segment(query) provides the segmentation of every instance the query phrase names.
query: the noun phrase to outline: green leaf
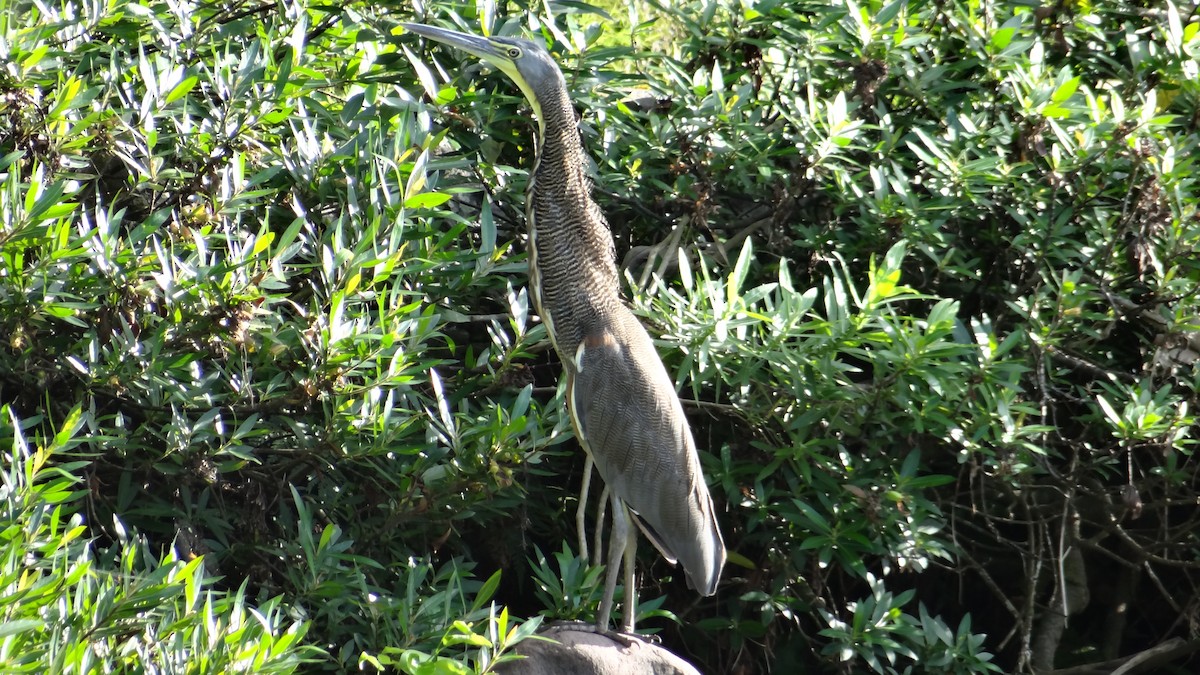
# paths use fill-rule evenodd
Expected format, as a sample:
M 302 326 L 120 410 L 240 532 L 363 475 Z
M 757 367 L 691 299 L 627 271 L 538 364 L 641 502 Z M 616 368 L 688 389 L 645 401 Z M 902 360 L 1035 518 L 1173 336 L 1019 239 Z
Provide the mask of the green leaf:
M 1126 426 L 1121 416 L 1103 395 L 1097 395 L 1097 402 L 1105 415 L 1113 424 L 1117 429 L 1122 429 Z
M 885 27 L 889 24 L 899 15 L 900 11 L 908 6 L 910 0 L 894 0 L 878 12 L 874 18 L 875 24 L 881 27 Z
M 1011 18 L 993 33 L 989 43 L 993 50 L 997 52 L 1003 51 L 1012 42 L 1017 30 L 1022 26 L 1023 20 L 1019 15 Z
M 490 254 L 495 250 L 496 242 L 497 232 L 490 199 L 484 199 L 481 207 L 480 220 L 480 254 Z
M 175 85 L 167 95 L 164 100 L 164 104 L 168 105 L 185 96 L 195 87 L 199 80 L 198 76 L 190 76 L 185 78 Z
M 425 192 L 411 195 L 405 199 L 404 206 L 411 209 L 419 209 L 434 208 L 443 204 L 451 199 L 451 195 L 437 192 Z
M 1056 103 L 1061 103 L 1069 99 L 1074 93 L 1078 87 L 1080 82 L 1080 75 L 1067 80 L 1056 87 L 1052 95 L 1052 100 Z
M 827 519 L 815 510 L 812 506 L 801 500 L 797 499 L 791 500 L 795 505 L 818 531 L 822 533 L 828 533 L 832 529 Z
M 297 217 L 291 223 L 280 238 L 273 254 L 274 258 L 281 258 L 288 247 L 290 247 L 297 238 L 306 221 L 303 217 Z
M 1195 21 L 1188 24 L 1183 30 L 1183 41 L 1185 44 L 1191 42 L 1196 39 L 1197 35 L 1200 34 L 1200 22 L 1195 22 Z
M 480 609 L 492 598 L 499 587 L 501 576 L 501 570 L 498 570 L 490 576 L 477 593 L 472 605 L 472 611 Z
M 59 204 L 64 194 L 64 186 L 62 182 L 56 181 L 44 187 L 37 182 L 40 176 L 35 176 L 26 194 L 25 201 L 25 208 L 28 219 L 32 222 L 39 222 L 53 206 L 63 206 Z
M 737 301 L 741 296 L 741 290 L 749 273 L 752 260 L 752 241 L 748 236 L 744 242 L 740 253 L 732 272 L 728 278 L 726 286 L 727 303 L 732 308 L 736 306 Z
M 5 638 L 25 632 L 41 629 L 46 624 L 43 621 L 34 619 L 17 619 L 8 621 L 0 622 L 0 638 Z
M 255 257 L 268 249 L 274 240 L 275 236 L 274 232 L 268 231 L 256 238 L 251 255 Z

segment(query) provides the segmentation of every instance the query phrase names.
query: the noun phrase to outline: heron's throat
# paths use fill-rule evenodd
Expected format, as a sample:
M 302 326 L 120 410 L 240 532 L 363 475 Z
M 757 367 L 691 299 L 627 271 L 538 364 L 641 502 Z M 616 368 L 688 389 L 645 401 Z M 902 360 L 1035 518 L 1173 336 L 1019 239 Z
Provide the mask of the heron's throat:
M 598 206 L 591 200 L 587 164 L 573 110 L 563 93 L 561 104 L 550 105 L 543 101 L 543 132 L 540 136 L 536 164 L 529 183 L 527 209 L 532 244 L 531 275 L 538 312 L 547 323 L 556 347 L 564 359 L 570 359 L 582 338 L 621 302 L 612 235 Z
M 549 253 L 558 261 L 570 264 L 562 268 L 565 275 L 576 271 L 584 277 L 575 280 L 604 285 L 604 290 L 616 290 L 618 286 L 612 236 L 601 210 L 591 197 L 591 181 L 588 174 L 588 160 L 584 152 L 572 111 L 569 122 L 560 118 L 548 118 L 529 189 L 528 202 L 532 227 L 539 244 L 539 253 Z
M 535 107 L 539 124 L 536 173 L 539 180 L 536 190 L 554 190 L 558 188 L 567 191 L 581 191 L 584 197 L 590 199 L 590 186 L 586 177 L 587 160 L 582 145 L 574 110 L 564 92 L 561 97 L 548 97 Z

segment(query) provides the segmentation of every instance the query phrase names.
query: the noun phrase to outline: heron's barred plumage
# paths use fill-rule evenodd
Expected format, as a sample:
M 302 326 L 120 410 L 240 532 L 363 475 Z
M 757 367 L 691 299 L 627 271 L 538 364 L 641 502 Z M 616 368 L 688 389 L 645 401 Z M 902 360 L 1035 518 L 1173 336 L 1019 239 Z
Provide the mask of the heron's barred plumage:
M 615 251 L 611 234 L 600 209 L 590 198 L 590 181 L 585 172 L 586 162 L 580 142 L 572 108 L 565 96 L 560 100 L 549 99 L 542 104 L 544 139 L 540 141 L 535 165 L 528 182 L 526 211 L 530 234 L 530 265 L 534 302 L 539 314 L 550 326 L 556 348 L 567 364 L 588 331 L 602 325 L 608 316 L 621 302 Z
M 591 183 L 574 113 L 563 82 L 552 90 L 538 89 L 544 134 L 527 190 L 527 216 L 531 232 L 531 262 L 536 310 L 552 327 L 553 340 L 571 380 L 568 396 L 581 441 L 592 455 L 605 483 L 631 507 L 659 552 L 672 561 L 681 561 L 691 586 L 711 596 L 719 579 L 724 550 L 692 436 L 674 387 L 643 326 L 621 300 L 613 237 L 600 208 L 590 197 Z M 592 407 L 605 413 L 603 420 L 590 419 L 577 399 L 584 395 L 598 400 Z M 647 423 L 634 427 L 619 421 L 643 417 Z M 599 362 L 583 373 L 590 354 Z
M 638 515 L 637 522 L 664 558 L 681 564 L 691 587 L 708 596 L 715 592 L 725 555 L 711 497 L 706 486 L 690 429 L 669 375 L 654 350 L 651 339 L 633 313 L 619 305 L 603 330 L 584 339 L 577 370 L 569 379 L 568 399 L 582 441 L 590 452 L 605 483 Z
M 565 367 L 569 413 L 578 438 L 614 496 L 613 540 L 623 540 L 626 506 L 636 514 L 637 523 L 666 559 L 682 565 L 690 586 L 707 596 L 715 592 L 726 556 L 711 497 L 705 483 L 691 431 L 672 382 L 646 330 L 622 300 L 613 239 L 600 207 L 591 199 L 591 185 L 575 115 L 562 73 L 542 45 L 513 38 L 483 38 L 438 28 L 405 24 L 409 30 L 466 50 L 495 65 L 516 82 L 535 110 L 540 128 L 534 169 L 530 172 L 526 209 L 529 228 L 530 282 L 534 304 Z M 606 627 L 620 554 L 610 545 L 609 571 L 598 623 Z M 626 549 L 626 630 L 632 630 L 632 550 Z

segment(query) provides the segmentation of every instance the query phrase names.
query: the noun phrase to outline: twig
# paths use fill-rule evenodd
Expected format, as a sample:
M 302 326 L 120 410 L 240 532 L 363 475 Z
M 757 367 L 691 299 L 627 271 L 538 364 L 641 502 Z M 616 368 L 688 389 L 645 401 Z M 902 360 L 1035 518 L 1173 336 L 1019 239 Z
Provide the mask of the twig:
M 1150 562 L 1171 567 L 1187 569 L 1200 569 L 1200 561 L 1178 560 L 1164 557 L 1150 552 L 1133 538 L 1120 524 L 1113 515 L 1109 513 L 1110 523 L 1099 523 L 1105 530 L 1114 534 L 1127 544 L 1135 549 L 1143 561 Z
M 1113 660 L 1048 671 L 1043 675 L 1134 675 L 1138 673 L 1155 672 L 1169 662 L 1192 653 L 1200 649 L 1200 639 L 1185 642 L 1182 638 L 1173 638 L 1160 644 L 1132 655 Z
M 991 590 L 1001 603 L 1010 613 L 1017 622 L 1020 622 L 1021 618 L 1020 612 L 1012 603 L 1008 595 L 995 581 L 983 566 L 976 560 L 963 548 L 958 554 L 963 558 L 971 565 L 987 587 Z
M 1056 361 L 1064 362 L 1075 370 L 1087 373 L 1099 379 L 1104 379 L 1110 381 L 1120 381 L 1128 383 L 1136 382 L 1136 378 L 1129 374 L 1107 370 L 1081 357 L 1068 353 L 1053 345 L 1046 345 L 1043 350 Z

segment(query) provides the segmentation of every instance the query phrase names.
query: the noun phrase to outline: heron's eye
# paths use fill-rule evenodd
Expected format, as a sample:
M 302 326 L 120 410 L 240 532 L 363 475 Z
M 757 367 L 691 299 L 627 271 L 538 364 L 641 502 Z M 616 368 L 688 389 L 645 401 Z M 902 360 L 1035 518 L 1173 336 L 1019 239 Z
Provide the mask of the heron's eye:
M 515 59 L 521 57 L 521 50 L 516 47 L 510 47 L 507 51 L 508 57 Z

